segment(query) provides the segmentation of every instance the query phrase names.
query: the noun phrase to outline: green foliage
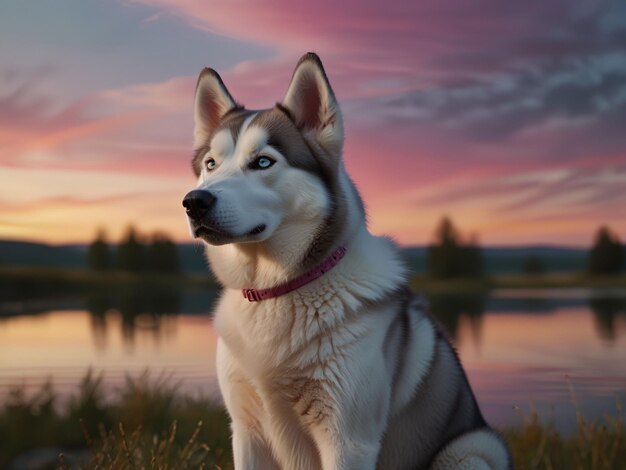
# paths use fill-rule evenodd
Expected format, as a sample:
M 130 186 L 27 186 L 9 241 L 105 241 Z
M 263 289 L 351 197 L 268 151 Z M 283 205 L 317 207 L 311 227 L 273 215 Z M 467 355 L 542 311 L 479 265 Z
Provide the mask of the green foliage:
M 439 279 L 465 278 L 472 277 L 479 277 L 483 275 L 483 266 L 482 253 L 476 241 L 471 239 L 468 243 L 464 243 L 453 224 L 449 218 L 444 217 L 436 230 L 435 243 L 427 248 L 427 269 L 430 276 Z
M 78 394 L 71 397 L 68 403 L 66 411 L 67 418 L 64 424 L 65 429 L 64 436 L 71 436 L 71 441 L 78 443 L 82 442 L 82 431 L 75 424 L 83 421 L 88 430 L 95 434 L 98 425 L 112 426 L 113 422 L 113 418 L 110 414 L 110 410 L 105 401 L 104 393 L 102 385 L 102 376 L 95 376 L 90 369 L 80 383 Z
M 47 384 L 32 396 L 28 396 L 24 387 L 17 387 L 11 391 L 7 400 L 0 410 L 0 468 L 5 468 L 14 457 L 30 449 L 53 446 L 69 449 L 90 448 L 92 460 L 88 468 L 201 468 L 232 468 L 228 419 L 224 410 L 205 398 L 192 398 L 177 394 L 177 386 L 164 377 L 152 380 L 147 372 L 135 379 L 127 377 L 124 385 L 111 397 L 105 397 L 101 377 L 89 372 L 83 380 L 77 395 L 70 398 L 65 407 L 56 406 L 56 395 L 51 385 Z
M 180 260 L 178 249 L 175 243 L 165 234 L 158 232 L 151 236 L 149 242 L 145 242 L 133 226 L 130 226 L 123 239 L 117 247 L 114 267 L 119 270 L 135 273 L 144 272 L 150 272 L 162 274 L 172 274 L 180 272 Z M 110 250 L 105 238 L 103 231 L 100 231 L 96 239 L 90 244 L 87 254 L 88 267 L 95 270 L 103 270 L 112 267 Z
M 178 251 L 176 246 L 165 234 L 158 233 L 153 236 L 151 241 L 147 248 L 147 265 L 148 269 L 155 272 L 168 273 L 176 273 L 180 271 L 180 264 Z
M 11 390 L 0 414 L 0 468 L 4 468 L 12 456 L 32 448 L 48 445 L 50 433 L 60 437 L 61 424 L 57 419 L 55 411 L 55 396 L 51 383 L 47 383 L 31 397 L 27 396 L 24 387 L 17 387 Z
M 449 278 L 456 277 L 456 273 L 458 269 L 458 236 L 454 227 L 450 219 L 444 218 L 437 229 L 435 244 L 428 247 L 427 258 L 427 266 L 430 275 L 436 278 Z
M 129 227 L 126 235 L 118 247 L 117 252 L 117 268 L 121 270 L 136 272 L 144 270 L 145 260 L 144 246 L 140 240 L 133 226 Z
M 101 228 L 98 232 L 96 239 L 89 245 L 87 253 L 87 263 L 90 268 L 96 270 L 105 270 L 111 268 L 111 255 L 109 246 L 106 240 L 105 232 Z
M 622 269 L 624 258 L 624 251 L 619 239 L 608 227 L 604 226 L 597 231 L 594 243 L 589 253 L 589 260 L 588 269 L 591 274 L 608 275 L 618 275 Z

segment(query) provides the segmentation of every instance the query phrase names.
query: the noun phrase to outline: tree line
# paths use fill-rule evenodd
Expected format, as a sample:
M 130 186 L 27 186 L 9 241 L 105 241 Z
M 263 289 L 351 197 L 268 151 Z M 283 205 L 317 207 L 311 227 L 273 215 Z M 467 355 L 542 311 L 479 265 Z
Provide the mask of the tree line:
M 165 234 L 157 232 L 149 236 L 142 236 L 131 225 L 118 245 L 109 243 L 104 230 L 99 230 L 95 240 L 89 245 L 87 253 L 87 265 L 94 270 L 105 270 L 114 269 L 135 272 L 147 272 L 176 273 L 182 269 L 177 245 Z M 444 217 L 439 223 L 436 229 L 434 242 L 428 245 L 426 253 L 426 264 L 428 276 L 439 279 L 470 278 L 485 276 L 485 264 L 482 250 L 479 245 L 477 236 L 464 237 L 449 217 Z M 609 227 L 603 226 L 596 231 L 593 244 L 588 253 L 588 273 L 594 275 L 617 275 L 623 271 L 625 266 L 624 247 L 616 234 Z M 540 257 L 531 255 L 523 259 L 522 272 L 529 275 L 540 275 L 546 273 L 546 266 Z
M 477 241 L 477 236 L 472 236 L 466 241 L 449 218 L 445 216 L 440 222 L 436 230 L 434 242 L 427 247 L 426 260 L 427 272 L 429 276 L 439 279 L 466 278 L 472 278 L 484 276 L 484 263 L 482 251 Z M 588 253 L 588 259 L 587 272 L 592 275 L 619 275 L 625 267 L 624 247 L 616 234 L 608 226 L 602 226 L 596 232 L 593 244 Z M 530 255 L 523 260 L 522 269 L 523 273 L 530 275 L 540 275 L 545 273 L 546 267 L 542 259 L 538 256 Z
M 100 271 L 107 270 L 118 270 L 134 272 L 146 272 L 177 273 L 181 269 L 179 254 L 176 244 L 164 233 L 156 232 L 149 236 L 141 236 L 133 226 L 130 226 L 118 245 L 108 243 L 106 233 L 103 229 L 99 230 L 94 241 L 89 246 L 87 252 L 87 265 L 92 269 Z

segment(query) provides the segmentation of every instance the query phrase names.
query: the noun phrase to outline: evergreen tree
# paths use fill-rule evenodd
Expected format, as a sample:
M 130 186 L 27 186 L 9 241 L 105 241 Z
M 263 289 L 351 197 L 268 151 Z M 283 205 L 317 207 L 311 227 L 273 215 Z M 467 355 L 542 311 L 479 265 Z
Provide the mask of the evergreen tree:
M 111 267 L 110 251 L 109 246 L 106 240 L 106 235 L 104 229 L 99 229 L 95 240 L 89 245 L 87 253 L 87 263 L 90 268 L 96 270 L 105 270 Z
M 123 270 L 137 272 L 145 269 L 144 260 L 144 247 L 139 238 L 134 227 L 130 226 L 127 231 L 127 233 L 123 240 L 120 244 L 117 251 L 117 268 Z
M 444 217 L 437 228 L 435 238 L 435 244 L 428 247 L 427 254 L 427 266 L 429 274 L 436 278 L 450 278 L 455 276 L 456 258 L 458 255 L 458 236 L 455 228 L 452 222 L 448 217 Z
M 624 259 L 624 251 L 621 243 L 617 236 L 606 226 L 601 226 L 596 233 L 594 244 L 589 253 L 589 260 L 588 269 L 591 274 L 606 275 L 616 275 L 621 271 Z
M 169 273 L 175 273 L 180 271 L 180 263 L 178 250 L 176 245 L 166 234 L 158 233 L 153 236 L 151 242 L 147 249 L 147 259 L 149 269 L 156 272 Z
M 437 228 L 435 238 L 435 243 L 427 248 L 427 268 L 430 275 L 436 278 L 446 279 L 460 277 L 474 277 L 483 275 L 483 268 L 482 253 L 475 238 L 468 243 L 464 244 L 452 222 L 448 217 L 444 217 Z
M 479 277 L 483 275 L 483 264 L 482 251 L 479 246 L 477 236 L 474 235 L 466 245 L 460 244 L 459 249 L 459 258 L 456 270 L 461 277 Z

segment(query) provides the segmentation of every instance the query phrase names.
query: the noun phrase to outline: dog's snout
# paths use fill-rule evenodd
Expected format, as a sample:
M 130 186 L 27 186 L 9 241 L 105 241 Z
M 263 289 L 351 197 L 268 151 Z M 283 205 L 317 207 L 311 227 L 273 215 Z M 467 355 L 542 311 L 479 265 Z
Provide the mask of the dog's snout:
M 183 199 L 182 204 L 185 207 L 187 215 L 192 219 L 197 220 L 203 218 L 215 202 L 217 198 L 211 193 L 204 190 L 193 190 L 186 195 Z

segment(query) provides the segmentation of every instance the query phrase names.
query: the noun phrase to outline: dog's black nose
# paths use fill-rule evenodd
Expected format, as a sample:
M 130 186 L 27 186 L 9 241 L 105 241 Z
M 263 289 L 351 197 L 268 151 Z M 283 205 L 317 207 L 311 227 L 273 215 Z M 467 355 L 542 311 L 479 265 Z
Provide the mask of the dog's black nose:
M 194 220 L 199 220 L 203 218 L 210 209 L 216 200 L 216 197 L 210 192 L 203 190 L 192 190 L 183 198 L 182 205 L 185 207 L 187 215 Z

